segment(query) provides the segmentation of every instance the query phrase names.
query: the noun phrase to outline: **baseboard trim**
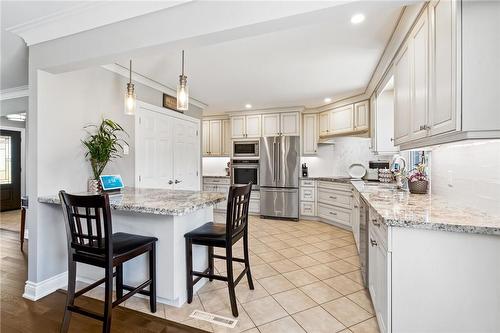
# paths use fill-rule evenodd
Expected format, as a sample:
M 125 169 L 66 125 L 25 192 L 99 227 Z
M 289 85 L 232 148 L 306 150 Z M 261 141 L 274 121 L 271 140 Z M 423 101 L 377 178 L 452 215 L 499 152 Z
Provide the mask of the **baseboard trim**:
M 54 292 L 59 289 L 66 287 L 67 283 L 68 276 L 67 271 L 64 272 L 49 278 L 40 282 L 34 282 L 27 280 L 25 286 L 25 290 L 22 296 L 27 299 L 32 301 L 36 301 Z

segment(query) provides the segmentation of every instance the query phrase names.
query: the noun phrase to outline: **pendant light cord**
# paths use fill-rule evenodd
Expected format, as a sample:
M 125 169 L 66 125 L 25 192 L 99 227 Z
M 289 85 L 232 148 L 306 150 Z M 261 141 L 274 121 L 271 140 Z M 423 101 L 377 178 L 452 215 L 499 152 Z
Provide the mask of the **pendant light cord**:
M 132 61 L 130 58 L 130 65 L 129 70 L 130 68 L 129 77 L 129 83 L 131 83 L 132 79 Z
M 182 76 L 184 76 L 184 50 L 182 50 Z

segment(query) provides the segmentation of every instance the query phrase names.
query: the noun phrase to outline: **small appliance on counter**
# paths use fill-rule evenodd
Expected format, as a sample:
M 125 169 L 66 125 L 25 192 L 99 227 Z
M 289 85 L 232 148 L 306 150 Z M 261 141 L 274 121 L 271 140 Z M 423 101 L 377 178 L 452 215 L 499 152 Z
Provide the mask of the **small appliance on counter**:
M 307 178 L 308 176 L 308 168 L 305 162 L 304 164 L 303 162 L 302 167 L 302 176 L 303 178 Z
M 374 181 L 383 181 L 382 178 L 386 179 L 384 177 L 380 178 L 381 174 L 380 170 L 381 171 L 383 176 L 383 170 L 387 169 L 390 173 L 389 166 L 389 162 L 387 161 L 369 161 L 369 167 L 364 178 L 365 180 Z

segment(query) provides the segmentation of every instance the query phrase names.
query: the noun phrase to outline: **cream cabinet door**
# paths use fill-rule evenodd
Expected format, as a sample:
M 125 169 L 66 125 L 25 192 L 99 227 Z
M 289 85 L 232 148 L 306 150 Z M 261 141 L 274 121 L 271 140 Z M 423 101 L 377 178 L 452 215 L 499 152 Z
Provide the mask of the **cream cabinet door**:
M 290 136 L 299 136 L 300 134 L 300 113 L 296 112 L 292 112 L 288 113 L 281 113 L 280 116 L 280 131 L 281 135 Z
M 418 21 L 410 37 L 413 69 L 412 70 L 412 79 L 413 83 L 412 87 L 411 110 L 411 131 L 410 136 L 412 140 L 422 138 L 427 135 L 428 94 L 428 57 L 429 29 L 427 11 L 425 11 Z
M 210 135 L 209 133 L 210 141 L 210 149 L 210 155 L 213 156 L 220 156 L 222 153 L 222 121 L 220 120 L 210 120 Z
M 325 136 L 329 134 L 330 116 L 330 111 L 328 111 L 326 112 L 320 113 L 319 118 L 319 132 L 320 136 Z
M 354 104 L 354 130 L 357 131 L 363 131 L 368 130 L 369 126 L 369 101 L 365 101 Z
M 303 118 L 303 154 L 308 155 L 317 154 L 318 133 L 317 132 L 317 114 L 305 114 Z
M 276 136 L 280 135 L 280 114 L 266 114 L 262 115 L 262 136 L 265 137 L 272 136 Z
M 397 58 L 395 64 L 394 87 L 395 100 L 394 121 L 394 136 L 395 144 L 399 145 L 410 140 L 411 103 L 411 69 L 409 44 L 405 44 Z
M 348 105 L 348 106 L 337 108 L 331 111 L 330 122 L 330 134 L 339 134 L 348 132 L 352 132 L 354 128 L 353 119 L 353 105 Z
M 455 19 L 456 15 L 456 1 L 448 1 L 443 0 L 432 2 L 430 6 L 432 27 L 431 31 L 432 45 L 436 47 L 431 47 L 431 99 L 429 116 L 430 134 L 433 135 L 455 130 L 457 127 L 457 113 L 456 102 L 457 98 L 456 81 L 457 66 L 456 47 L 457 32 Z
M 205 157 L 210 155 L 210 121 L 207 120 L 202 122 L 202 153 Z
M 230 156 L 232 147 L 231 146 L 231 131 L 230 120 L 228 119 L 224 119 L 226 120 L 222 120 L 222 155 L 225 156 Z
M 246 129 L 245 122 L 245 116 L 235 116 L 231 117 L 231 128 L 232 138 L 244 138 L 246 134 L 245 127 Z
M 261 134 L 261 115 L 248 115 L 250 116 L 246 116 L 245 123 L 245 137 L 248 138 L 260 138 Z

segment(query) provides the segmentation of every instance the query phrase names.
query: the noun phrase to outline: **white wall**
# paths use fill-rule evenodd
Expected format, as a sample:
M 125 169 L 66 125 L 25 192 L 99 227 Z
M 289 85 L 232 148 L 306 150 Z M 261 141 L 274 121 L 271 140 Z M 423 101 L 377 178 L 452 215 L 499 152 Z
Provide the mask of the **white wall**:
M 202 160 L 202 175 L 205 176 L 225 176 L 226 174 L 225 168 L 227 167 L 227 163 L 230 161 L 230 157 L 204 157 Z
M 390 160 L 390 157 L 380 156 L 375 156 L 370 150 L 370 138 L 345 137 L 335 139 L 335 145 L 319 145 L 317 156 L 301 157 L 301 163 L 307 163 L 310 178 L 311 177 L 319 177 L 323 176 L 327 177 L 336 176 L 348 176 L 348 169 L 351 164 L 356 163 L 361 163 L 368 169 L 368 162 L 374 160 Z
M 432 180 L 432 193 L 440 195 L 446 196 L 450 203 L 462 207 L 474 207 L 491 214 L 500 215 L 500 140 L 483 140 L 485 141 L 468 142 L 449 144 L 433 148 L 432 153 L 431 178 Z M 448 185 L 449 174 L 451 171 L 452 186 Z

